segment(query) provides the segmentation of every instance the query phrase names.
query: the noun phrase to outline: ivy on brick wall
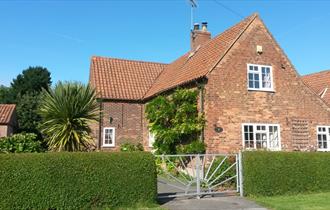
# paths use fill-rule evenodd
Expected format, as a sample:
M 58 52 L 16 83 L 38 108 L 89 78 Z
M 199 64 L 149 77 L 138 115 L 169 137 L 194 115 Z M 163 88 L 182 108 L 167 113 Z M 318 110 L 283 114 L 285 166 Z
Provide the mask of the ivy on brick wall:
M 149 129 L 155 136 L 155 142 L 153 146 L 159 154 L 195 153 L 201 153 L 205 152 L 205 144 L 200 141 L 200 135 L 205 124 L 204 116 L 198 112 L 197 106 L 198 94 L 198 90 L 184 89 L 178 89 L 168 96 L 159 96 L 150 101 L 146 106 L 146 117 L 149 122 Z

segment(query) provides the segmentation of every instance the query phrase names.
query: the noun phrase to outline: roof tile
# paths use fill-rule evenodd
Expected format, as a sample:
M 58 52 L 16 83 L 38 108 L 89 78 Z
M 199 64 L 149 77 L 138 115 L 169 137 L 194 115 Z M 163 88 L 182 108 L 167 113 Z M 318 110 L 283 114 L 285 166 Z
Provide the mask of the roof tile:
M 131 100 L 137 100 L 142 99 L 143 96 L 151 86 L 156 78 L 164 68 L 167 65 L 165 64 L 150 62 L 127 60 L 123 59 L 107 58 L 102 57 L 94 56 L 91 61 L 90 74 L 90 81 L 91 85 L 95 88 L 100 98 L 114 99 Z
M 0 124 L 8 124 L 12 123 L 10 122 L 13 114 L 16 107 L 16 105 L 14 104 L 0 104 Z
M 304 83 L 311 88 L 314 92 L 320 96 L 323 95 L 322 98 L 329 106 L 330 104 L 330 70 L 325 70 L 327 71 L 323 71 L 311 74 L 305 75 L 301 77 Z

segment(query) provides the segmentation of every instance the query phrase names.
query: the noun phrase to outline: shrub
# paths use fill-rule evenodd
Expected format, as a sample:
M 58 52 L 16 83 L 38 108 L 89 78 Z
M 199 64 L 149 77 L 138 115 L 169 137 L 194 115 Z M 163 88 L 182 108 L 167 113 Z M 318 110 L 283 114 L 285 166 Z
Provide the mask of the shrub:
M 15 153 L 34 152 L 40 152 L 44 149 L 43 148 L 40 141 L 38 141 L 37 136 L 36 134 L 32 133 L 19 133 L 21 134 L 16 134 L 9 137 L 4 137 L 0 138 L 0 153 Z
M 290 194 L 313 192 L 330 191 L 330 153 L 309 152 L 273 152 L 260 151 L 256 152 L 243 152 L 243 182 L 245 195 L 260 196 L 266 196 Z
M 206 147 L 205 143 L 198 140 L 194 140 L 196 141 L 193 141 L 188 144 L 182 145 L 178 145 L 176 148 L 177 153 L 180 154 L 201 154 L 205 153 L 206 149 Z
M 147 103 L 145 111 L 146 117 L 149 122 L 148 126 L 150 130 L 155 136 L 155 141 L 153 145 L 154 148 L 158 154 L 174 154 L 178 153 L 177 148 L 178 145 L 186 145 L 199 139 L 201 132 L 204 128 L 205 122 L 204 116 L 198 112 L 198 108 L 197 104 L 198 98 L 198 90 L 186 89 L 176 89 L 173 93 L 167 96 L 161 95 L 153 99 Z
M 144 150 L 143 145 L 141 143 L 135 144 L 128 142 L 124 143 L 120 145 L 120 150 L 123 152 L 127 152 L 142 151 Z
M 70 153 L 61 152 L 57 153 L 15 154 L 4 154 L 0 155 L 0 184 L 1 188 L 0 193 L 1 200 L 0 205 L 0 209 L 81 209 L 102 208 L 120 206 L 132 206 L 138 203 L 151 203 L 155 201 L 157 192 L 156 179 L 156 172 L 154 158 L 151 154 L 142 152 L 130 153 L 108 153 L 102 152 L 80 153 Z

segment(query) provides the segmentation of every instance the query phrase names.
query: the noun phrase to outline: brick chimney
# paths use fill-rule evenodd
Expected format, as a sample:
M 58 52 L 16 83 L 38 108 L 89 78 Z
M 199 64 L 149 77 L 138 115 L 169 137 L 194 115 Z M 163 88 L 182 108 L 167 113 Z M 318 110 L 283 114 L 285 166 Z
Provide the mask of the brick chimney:
M 209 40 L 211 39 L 211 34 L 207 29 L 207 22 L 202 22 L 201 26 L 201 30 L 200 28 L 200 24 L 195 22 L 194 27 L 191 33 L 191 51 L 193 51 L 197 49 L 197 47 L 203 44 Z

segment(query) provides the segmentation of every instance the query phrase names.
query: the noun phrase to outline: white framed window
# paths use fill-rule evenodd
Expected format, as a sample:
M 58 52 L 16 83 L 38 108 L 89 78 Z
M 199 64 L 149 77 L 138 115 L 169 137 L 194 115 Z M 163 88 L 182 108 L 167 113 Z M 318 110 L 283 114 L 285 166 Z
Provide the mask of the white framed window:
M 330 141 L 330 126 L 317 126 L 317 135 L 318 147 L 318 151 L 330 151 L 329 145 Z
M 155 134 L 150 131 L 149 132 L 148 137 L 149 147 L 153 147 L 153 145 L 155 141 Z
M 247 124 L 242 124 L 242 134 L 243 148 L 248 149 L 262 149 L 277 150 L 281 150 L 280 133 L 280 126 L 277 124 L 251 124 L 245 123 Z
M 103 142 L 102 146 L 105 147 L 114 147 L 115 145 L 115 128 L 113 127 L 105 127 L 103 131 Z
M 263 65 L 251 64 L 247 64 L 247 81 L 248 90 L 253 90 L 270 91 L 274 91 L 273 86 L 273 81 L 272 66 Z

